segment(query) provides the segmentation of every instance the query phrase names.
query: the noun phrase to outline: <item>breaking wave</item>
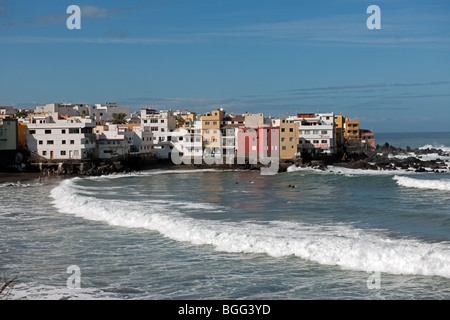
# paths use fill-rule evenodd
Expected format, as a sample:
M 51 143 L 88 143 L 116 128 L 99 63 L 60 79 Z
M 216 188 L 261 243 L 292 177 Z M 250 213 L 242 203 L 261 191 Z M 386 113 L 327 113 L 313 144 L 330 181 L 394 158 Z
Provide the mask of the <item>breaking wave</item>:
M 416 179 L 408 177 L 398 176 L 397 175 L 392 178 L 397 182 L 397 185 L 410 188 L 427 189 L 446 191 L 450 191 L 450 180 L 432 180 Z
M 440 144 L 439 145 L 437 144 L 431 145 L 430 143 L 419 148 L 420 149 L 440 149 L 445 152 L 448 153 L 450 153 L 450 147 Z
M 414 239 L 394 239 L 379 231 L 368 231 L 342 224 L 332 225 L 318 225 L 295 222 L 272 221 L 262 222 L 249 221 L 239 222 L 216 220 L 195 219 L 184 214 L 172 204 L 158 201 L 138 202 L 122 200 L 103 201 L 95 198 L 95 194 L 88 196 L 78 194 L 77 178 L 66 180 L 52 190 L 51 195 L 54 199 L 53 204 L 61 213 L 74 215 L 85 219 L 104 222 L 114 226 L 146 229 L 156 232 L 172 240 L 189 243 L 193 245 L 208 245 L 221 252 L 235 253 L 264 254 L 275 257 L 294 256 L 325 265 L 339 266 L 344 269 L 369 272 L 376 271 L 394 274 L 405 274 L 450 277 L 450 246 L 449 242 L 430 243 Z
M 411 174 L 415 172 L 398 169 L 396 170 L 375 170 L 355 169 L 342 167 L 332 166 L 328 166 L 326 169 L 322 170 L 310 167 L 298 167 L 293 165 L 287 168 L 287 172 L 309 172 L 323 174 L 333 174 L 349 176 L 349 177 L 354 176 L 364 176 L 387 175 L 395 175 L 400 173 Z

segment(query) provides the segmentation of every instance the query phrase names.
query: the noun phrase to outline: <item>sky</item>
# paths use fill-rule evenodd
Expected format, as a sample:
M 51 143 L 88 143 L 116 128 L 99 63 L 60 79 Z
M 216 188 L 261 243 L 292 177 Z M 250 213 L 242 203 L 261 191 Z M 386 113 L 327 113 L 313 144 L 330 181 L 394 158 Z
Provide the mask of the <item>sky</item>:
M 0 0 L 0 105 L 20 108 L 59 102 L 91 104 L 113 102 L 133 110 L 149 107 L 160 109 L 186 109 L 201 113 L 222 107 L 229 113 L 261 112 L 275 117 L 310 112 L 332 112 L 360 120 L 361 127 L 379 132 L 450 132 L 450 0 L 385 0 L 381 1 L 351 0 L 167 0 L 142 1 L 126 0 L 94 1 L 80 0 Z M 66 11 L 71 4 L 81 7 L 81 29 L 68 29 L 66 21 L 72 15 Z M 366 24 L 373 14 L 366 9 L 372 4 L 380 8 L 380 29 L 369 29 Z

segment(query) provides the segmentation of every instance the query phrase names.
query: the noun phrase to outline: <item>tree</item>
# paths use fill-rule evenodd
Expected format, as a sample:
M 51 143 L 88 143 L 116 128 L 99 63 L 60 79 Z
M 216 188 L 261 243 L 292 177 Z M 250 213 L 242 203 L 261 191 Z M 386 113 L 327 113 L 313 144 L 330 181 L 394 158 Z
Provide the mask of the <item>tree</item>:
M 28 111 L 22 110 L 24 111 L 18 111 L 15 115 L 16 118 L 26 118 L 28 115 L 29 114 Z
M 126 124 L 127 122 L 126 117 L 128 116 L 124 113 L 113 113 L 111 123 L 114 124 Z

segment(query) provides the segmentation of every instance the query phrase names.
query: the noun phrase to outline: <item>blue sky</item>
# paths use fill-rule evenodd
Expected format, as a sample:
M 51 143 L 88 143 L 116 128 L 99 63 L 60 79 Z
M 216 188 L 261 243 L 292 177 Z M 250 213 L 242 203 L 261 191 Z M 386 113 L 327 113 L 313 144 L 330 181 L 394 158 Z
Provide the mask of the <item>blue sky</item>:
M 268 115 L 279 116 L 301 112 L 335 112 L 361 121 L 361 126 L 379 132 L 450 131 L 450 1 L 389 0 L 381 1 L 347 0 L 319 1 L 307 0 L 285 1 L 224 0 L 86 1 L 70 0 L 37 1 L 25 0 L 0 0 L 0 105 L 29 106 L 55 102 L 92 103 L 113 102 L 137 110 L 144 107 L 183 109 L 202 112 L 222 106 L 229 112 L 263 112 Z M 67 30 L 67 7 L 73 4 L 81 6 L 81 30 Z M 381 8 L 381 30 L 368 30 L 366 8 L 373 3 Z

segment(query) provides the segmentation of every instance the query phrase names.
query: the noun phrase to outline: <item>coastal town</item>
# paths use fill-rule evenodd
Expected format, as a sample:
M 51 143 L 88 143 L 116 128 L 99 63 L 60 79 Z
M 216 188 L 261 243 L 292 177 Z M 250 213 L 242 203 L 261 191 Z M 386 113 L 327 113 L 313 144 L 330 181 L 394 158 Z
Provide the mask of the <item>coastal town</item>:
M 0 107 L 0 151 L 2 155 L 0 165 L 20 168 L 23 164 L 22 154 L 25 150 L 37 165 L 69 163 L 85 163 L 91 161 L 102 161 L 111 162 L 129 159 L 172 161 L 176 164 L 227 164 L 264 163 L 264 157 L 282 160 L 294 160 L 306 155 L 313 156 L 330 156 L 338 154 L 347 146 L 353 146 L 367 150 L 376 148 L 373 131 L 360 128 L 359 120 L 350 119 L 343 115 L 336 115 L 332 112 L 328 113 L 300 113 L 280 118 L 274 118 L 263 113 L 249 113 L 237 114 L 218 108 L 202 114 L 185 110 L 157 110 L 150 108 L 143 108 L 138 112 L 131 112 L 130 107 L 122 107 L 115 103 L 109 103 L 89 105 L 83 104 L 52 103 L 36 107 L 35 109 L 16 109 L 12 107 Z

